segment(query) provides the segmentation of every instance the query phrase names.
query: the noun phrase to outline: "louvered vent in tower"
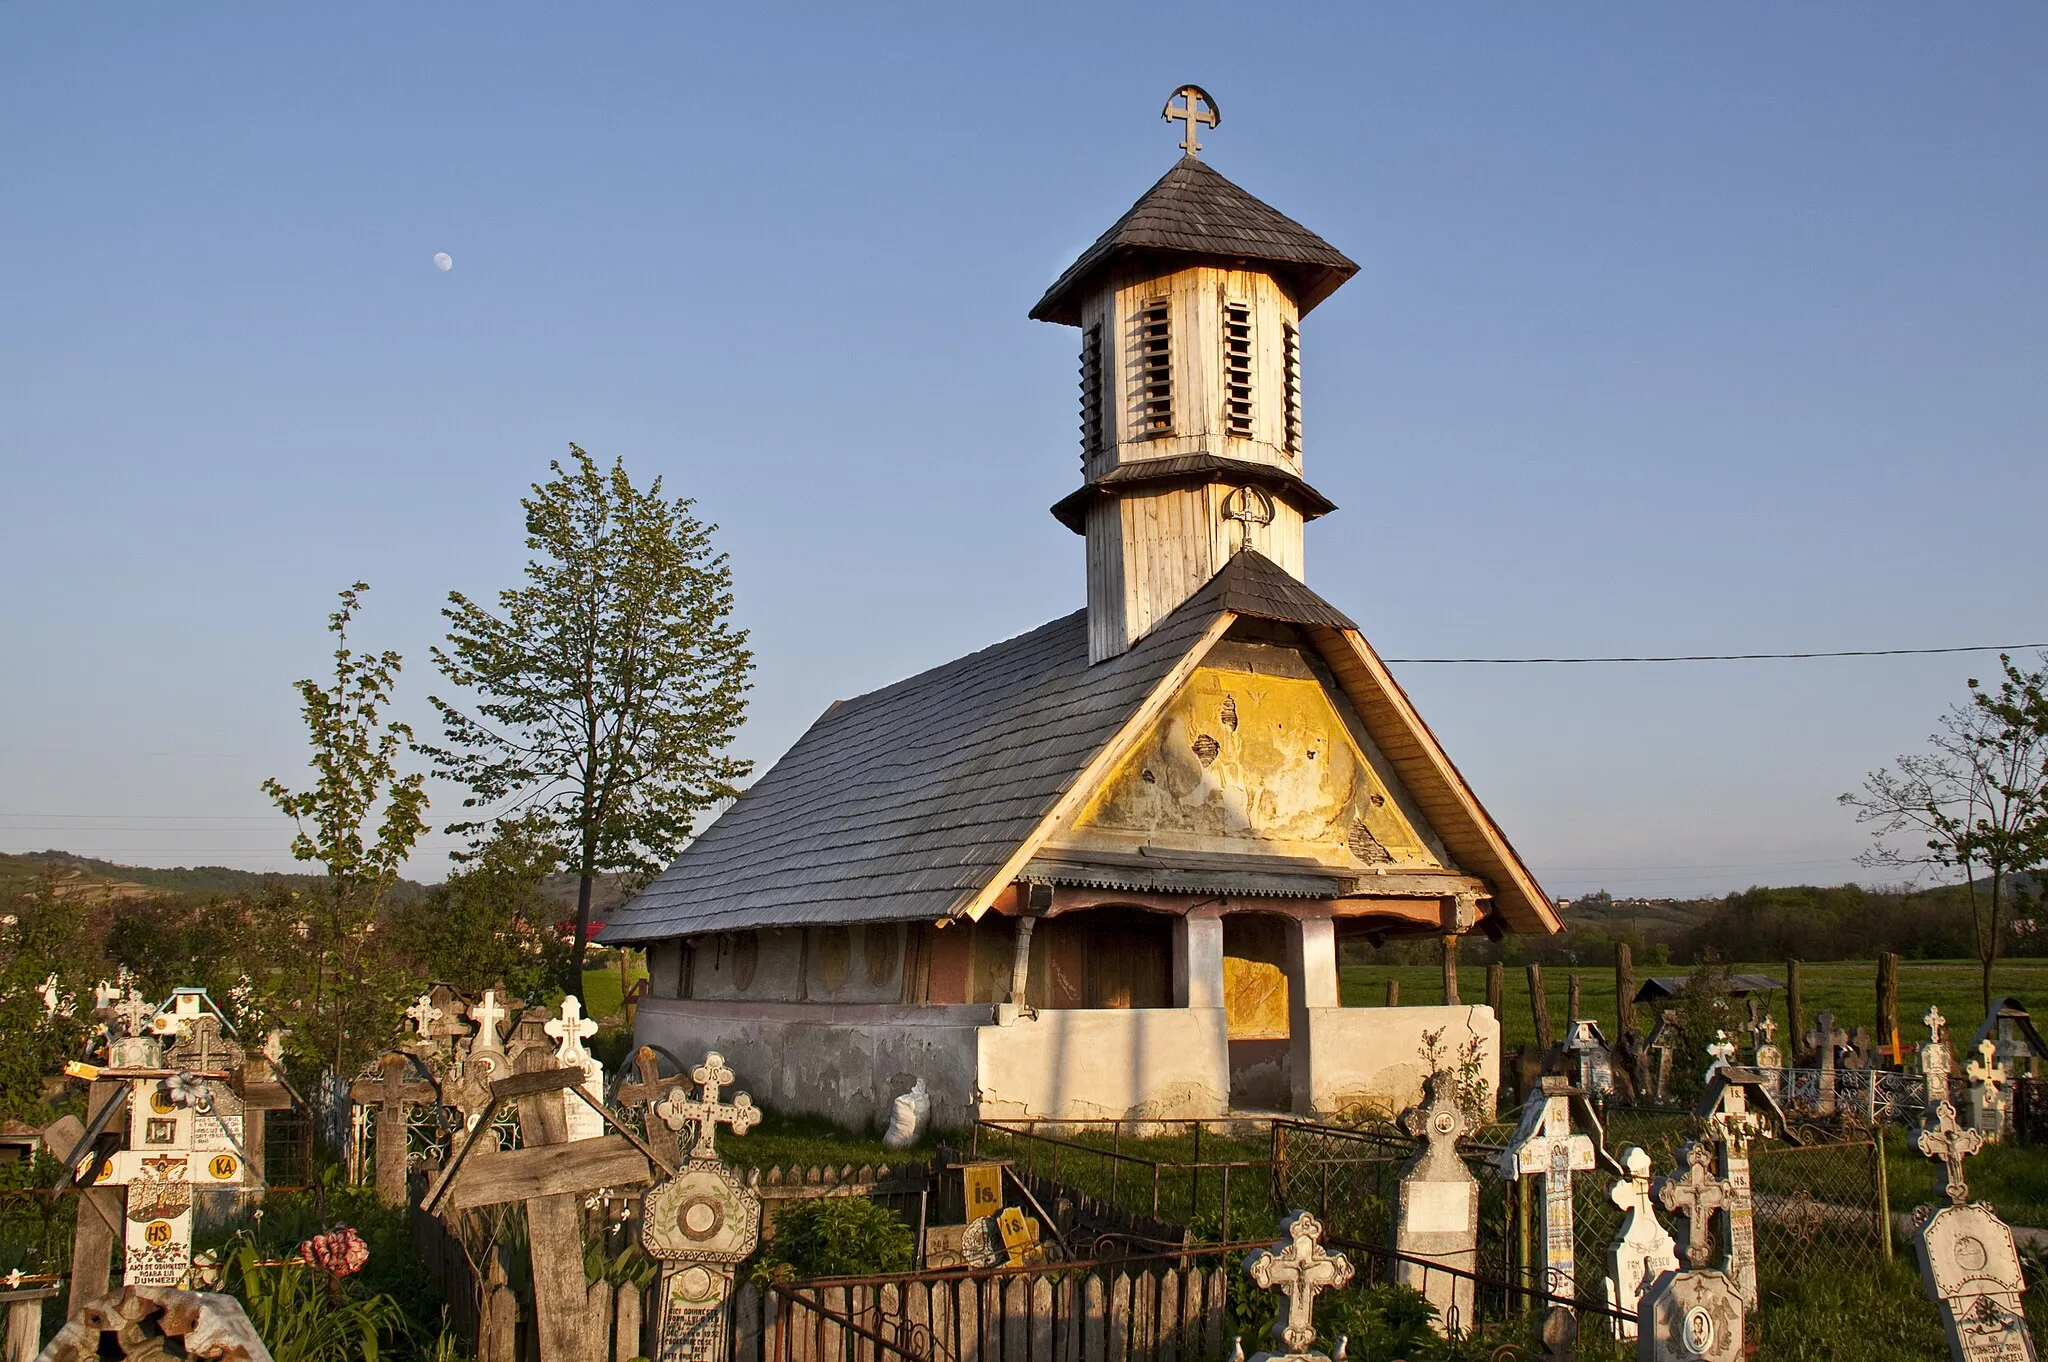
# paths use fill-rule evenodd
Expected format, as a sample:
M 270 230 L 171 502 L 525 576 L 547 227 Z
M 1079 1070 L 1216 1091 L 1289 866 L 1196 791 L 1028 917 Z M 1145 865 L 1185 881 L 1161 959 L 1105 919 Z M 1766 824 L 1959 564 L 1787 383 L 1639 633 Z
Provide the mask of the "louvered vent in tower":
M 1173 427 L 1170 343 L 1167 299 L 1161 298 L 1144 303 L 1134 317 L 1134 338 L 1137 355 L 1136 429 L 1143 434 L 1170 434 Z
M 1246 304 L 1226 303 L 1224 308 L 1223 357 L 1226 432 L 1231 436 L 1249 438 L 1254 434 L 1252 377 L 1253 357 L 1251 308 Z
M 1084 334 L 1080 365 L 1081 411 L 1081 440 L 1084 457 L 1101 452 L 1105 443 L 1103 426 L 1102 329 L 1099 323 L 1087 328 Z
M 1300 351 L 1299 332 L 1293 324 L 1283 324 L 1284 404 L 1284 447 L 1287 454 L 1298 458 L 1301 452 L 1301 414 Z

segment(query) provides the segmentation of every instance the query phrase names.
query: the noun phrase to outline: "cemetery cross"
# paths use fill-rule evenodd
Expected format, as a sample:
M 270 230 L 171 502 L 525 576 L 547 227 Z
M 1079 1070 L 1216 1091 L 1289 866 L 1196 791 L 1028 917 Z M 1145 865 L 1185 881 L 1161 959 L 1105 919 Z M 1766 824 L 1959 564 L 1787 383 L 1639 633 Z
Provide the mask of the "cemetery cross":
M 437 1099 L 438 1091 L 433 1083 L 406 1077 L 412 1060 L 404 1054 L 389 1051 L 378 1060 L 376 1077 L 359 1078 L 349 1089 L 354 1102 L 377 1107 L 375 1134 L 375 1179 L 379 1200 L 392 1207 L 406 1204 L 406 1168 L 409 1107 Z
M 1316 1338 L 1313 1310 L 1314 1299 L 1323 1290 L 1343 1287 L 1353 1277 L 1353 1268 L 1346 1255 L 1325 1253 L 1320 1243 L 1323 1226 L 1311 1213 L 1299 1210 L 1281 1224 L 1284 1240 L 1273 1249 L 1259 1249 L 1247 1258 L 1246 1269 L 1253 1282 L 1262 1288 L 1283 1291 L 1288 1299 L 1288 1316 L 1279 1333 L 1293 1355 L 1305 1354 Z

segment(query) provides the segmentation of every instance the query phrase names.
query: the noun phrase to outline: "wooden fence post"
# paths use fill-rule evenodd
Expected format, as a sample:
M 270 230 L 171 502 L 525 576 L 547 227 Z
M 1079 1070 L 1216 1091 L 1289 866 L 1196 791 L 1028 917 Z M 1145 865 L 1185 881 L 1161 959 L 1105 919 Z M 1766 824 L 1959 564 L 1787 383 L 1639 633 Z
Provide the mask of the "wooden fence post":
M 1802 991 L 1801 962 L 1795 959 L 1786 961 L 1786 992 L 1790 1038 L 1790 1048 L 1796 1059 L 1805 1059 L 1808 1053 L 1804 1038 L 1806 1030 Z
M 1442 954 L 1443 1002 L 1446 1006 L 1460 1005 L 1458 972 L 1459 938 L 1456 934 L 1446 934 L 1441 937 Z
M 0 1301 L 7 1307 L 4 1350 L 0 1352 L 5 1362 L 33 1362 L 41 1349 L 41 1321 L 43 1302 L 56 1296 L 59 1290 L 53 1286 L 0 1291 Z
M 1547 1053 L 1554 1043 L 1555 1037 L 1552 1028 L 1548 1002 L 1543 983 L 1542 965 L 1532 962 L 1526 966 L 1526 975 L 1530 998 L 1531 1011 L 1536 1033 L 1536 1042 L 1539 1049 Z
M 1400 991 L 1398 979 L 1388 979 L 1385 985 L 1385 1006 L 1391 1008 L 1400 1007 Z
M 1898 976 L 1899 956 L 1893 952 L 1882 952 L 1878 958 L 1876 989 L 1877 1040 L 1879 1047 L 1892 1056 L 1894 1062 L 1903 1066 L 1903 1055 L 1893 1046 L 1898 1037 Z
M 1494 963 L 1486 966 L 1486 996 L 1487 1006 L 1493 1011 L 1497 1022 L 1504 1022 L 1504 985 L 1505 969 L 1502 964 Z
M 1568 974 L 1567 1016 L 1566 1020 L 1568 1027 L 1584 1017 L 1581 977 L 1577 971 L 1573 971 Z
M 1624 942 L 1615 944 L 1615 972 L 1618 1030 L 1616 1039 L 1638 1030 L 1634 998 L 1636 984 L 1631 947 Z

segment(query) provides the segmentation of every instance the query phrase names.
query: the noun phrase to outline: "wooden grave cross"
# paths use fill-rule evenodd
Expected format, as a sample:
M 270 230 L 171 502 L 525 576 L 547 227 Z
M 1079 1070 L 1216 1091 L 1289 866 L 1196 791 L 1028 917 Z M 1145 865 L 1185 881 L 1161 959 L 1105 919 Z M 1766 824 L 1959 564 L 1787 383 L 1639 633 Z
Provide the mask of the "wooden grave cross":
M 1287 1320 L 1278 1332 L 1293 1356 L 1305 1354 L 1316 1338 L 1313 1310 L 1314 1298 L 1326 1289 L 1342 1288 L 1353 1276 L 1353 1267 L 1344 1253 L 1328 1254 L 1320 1244 L 1324 1226 L 1309 1212 L 1297 1211 L 1281 1224 L 1282 1241 L 1271 1248 L 1254 1251 L 1246 1260 L 1246 1270 L 1252 1281 L 1261 1288 L 1282 1291 L 1288 1298 Z
M 1817 1109 L 1825 1114 L 1836 1110 L 1837 1058 L 1839 1049 L 1849 1044 L 1849 1035 L 1835 1026 L 1833 1013 L 1824 1011 L 1817 1015 L 1816 1024 L 1805 1036 L 1805 1043 L 1816 1052 L 1818 1069 L 1817 1090 Z
M 112 1115 L 110 1103 L 70 1151 L 67 1172 L 92 1187 L 125 1187 L 124 1284 L 180 1287 L 190 1272 L 192 1257 L 192 1213 L 198 1188 L 245 1188 L 256 1184 L 245 1151 L 215 1109 L 217 1080 L 180 1073 L 136 1075 L 128 1080 L 129 1146 L 103 1159 L 91 1159 L 91 1144 Z
M 375 1132 L 375 1181 L 379 1199 L 386 1205 L 401 1206 L 407 1203 L 406 1174 L 408 1135 L 408 1109 L 438 1099 L 438 1088 L 432 1082 L 406 1077 L 413 1058 L 398 1052 L 388 1052 L 377 1061 L 377 1076 L 360 1078 L 349 1089 L 352 1100 L 377 1109 Z
M 680 1158 L 680 1146 L 675 1133 L 655 1112 L 656 1104 L 674 1088 L 686 1082 L 686 1075 L 679 1073 L 664 1076 L 659 1073 L 659 1054 L 653 1047 L 643 1045 L 636 1050 L 633 1060 L 637 1081 L 621 1078 L 614 1095 L 620 1106 L 643 1108 L 646 1114 L 645 1128 L 647 1142 L 654 1151 L 672 1164 Z
M 583 1088 L 586 1076 L 579 1067 L 547 1067 L 548 1056 L 532 1049 L 523 1057 L 523 1070 L 492 1082 L 491 1096 L 465 1140 L 421 1204 L 424 1212 L 457 1211 L 514 1201 L 525 1204 L 540 1362 L 581 1362 L 592 1353 L 586 1337 L 586 1291 L 583 1271 L 582 1202 L 590 1192 L 643 1185 L 650 1180 L 650 1164 L 665 1168 L 642 1143 L 599 1108 L 597 1115 L 620 1133 L 579 1140 L 568 1140 L 565 1102 L 592 1102 Z M 472 1153 L 489 1129 L 498 1107 L 508 1100 L 518 1105 L 522 1147 L 511 1151 Z
M 1983 1150 L 1984 1132 L 1959 1125 L 1953 1105 L 1943 1101 L 1929 1108 L 1929 1118 L 1915 1139 L 1915 1147 L 1924 1156 L 1941 1162 L 1945 1168 L 1943 1191 L 1949 1205 L 1967 1205 L 1968 1189 L 1963 1170 L 1964 1159 Z
M 701 1089 L 696 1099 L 672 1091 L 655 1106 L 655 1113 L 673 1130 L 679 1130 L 685 1122 L 694 1123 L 695 1139 L 688 1156 L 692 1160 L 716 1159 L 715 1135 L 718 1124 L 729 1124 L 735 1134 L 743 1134 L 759 1122 L 762 1114 L 747 1093 L 738 1093 L 730 1103 L 720 1101 L 722 1088 L 735 1082 L 737 1077 L 718 1052 L 709 1052 L 704 1063 L 691 1069 L 691 1078 Z
M 1697 1270 L 1708 1266 L 1714 1248 L 1713 1214 L 1728 1208 L 1727 1188 L 1713 1172 L 1714 1154 L 1706 1145 L 1698 1141 L 1689 1141 L 1682 1150 L 1684 1174 L 1674 1173 L 1659 1180 L 1656 1189 L 1658 1202 L 1687 1221 L 1685 1256 L 1688 1267 Z

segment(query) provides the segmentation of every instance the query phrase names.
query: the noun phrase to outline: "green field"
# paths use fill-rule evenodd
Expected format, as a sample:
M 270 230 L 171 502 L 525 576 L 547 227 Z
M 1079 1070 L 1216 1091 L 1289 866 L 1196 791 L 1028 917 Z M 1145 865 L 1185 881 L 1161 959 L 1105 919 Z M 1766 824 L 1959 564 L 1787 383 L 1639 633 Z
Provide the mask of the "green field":
M 1939 1004 L 1959 1045 L 1973 1035 L 1982 1019 L 1977 962 L 1903 960 L 1899 968 L 1901 1037 L 1910 1045 L 1925 1037 L 1920 1021 L 1930 1004 Z M 1842 1029 L 1876 1026 L 1875 961 L 1807 962 L 1803 967 L 1803 1003 L 1809 1027 L 1820 1010 L 1831 1010 Z M 1345 1006 L 1384 1006 L 1387 981 L 1398 980 L 1402 1005 L 1433 1005 L 1442 1002 L 1441 970 L 1434 966 L 1351 965 L 1340 968 L 1341 1000 Z M 1580 974 L 1584 1009 L 1615 1039 L 1617 1023 L 1614 972 L 1610 962 L 1576 968 L 1545 966 L 1544 980 L 1553 1028 L 1563 1034 L 1569 973 Z M 1994 996 L 2011 995 L 2048 1014 L 2048 960 L 2026 959 L 2001 964 L 1994 976 Z M 1507 970 L 1503 1023 L 1505 1043 L 1511 1047 L 1534 1042 L 1534 1027 L 1524 969 L 1511 965 Z M 1465 965 L 1459 972 L 1460 999 L 1468 1004 L 1485 1002 L 1485 968 Z M 1749 962 L 1729 965 L 1731 973 L 1758 973 L 1783 981 L 1784 962 Z M 1637 966 L 1638 985 L 1651 976 L 1689 975 L 1690 966 Z M 1782 1029 L 1787 1019 L 1783 992 L 1774 990 L 1763 1002 Z M 1656 1018 L 1639 1005 L 1639 1023 L 1646 1031 Z

